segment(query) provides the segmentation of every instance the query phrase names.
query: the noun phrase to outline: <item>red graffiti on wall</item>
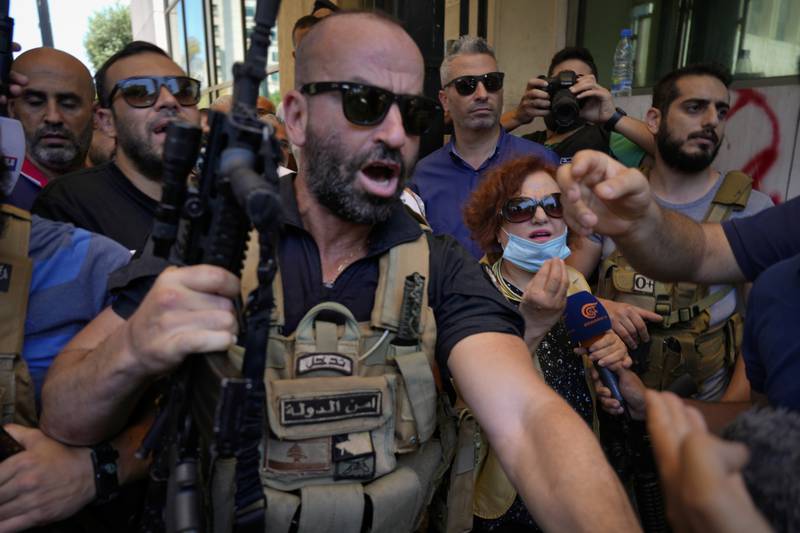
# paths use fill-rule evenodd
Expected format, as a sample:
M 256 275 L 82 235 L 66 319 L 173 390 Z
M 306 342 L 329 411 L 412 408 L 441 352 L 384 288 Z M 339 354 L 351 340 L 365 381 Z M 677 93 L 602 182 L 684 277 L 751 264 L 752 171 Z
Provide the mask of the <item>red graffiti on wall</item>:
M 765 113 L 771 125 L 771 139 L 767 147 L 755 154 L 744 166 L 741 170 L 753 178 L 755 188 L 759 190 L 761 182 L 777 160 L 779 155 L 778 148 L 780 141 L 780 130 L 777 116 L 763 94 L 753 89 L 740 89 L 736 91 L 738 98 L 728 113 L 727 120 L 731 118 L 740 110 L 751 103 Z M 773 193 L 769 195 L 776 204 L 780 201 L 779 193 Z

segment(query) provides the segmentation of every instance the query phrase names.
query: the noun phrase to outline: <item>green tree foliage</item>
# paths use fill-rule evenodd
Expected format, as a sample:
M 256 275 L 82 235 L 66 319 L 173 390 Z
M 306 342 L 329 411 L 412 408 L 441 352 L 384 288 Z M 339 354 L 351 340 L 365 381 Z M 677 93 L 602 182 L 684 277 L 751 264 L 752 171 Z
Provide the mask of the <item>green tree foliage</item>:
M 132 33 L 129 6 L 117 5 L 107 7 L 96 12 L 89 18 L 88 31 L 84 39 L 84 45 L 93 68 L 97 70 L 104 62 L 108 58 L 133 40 Z

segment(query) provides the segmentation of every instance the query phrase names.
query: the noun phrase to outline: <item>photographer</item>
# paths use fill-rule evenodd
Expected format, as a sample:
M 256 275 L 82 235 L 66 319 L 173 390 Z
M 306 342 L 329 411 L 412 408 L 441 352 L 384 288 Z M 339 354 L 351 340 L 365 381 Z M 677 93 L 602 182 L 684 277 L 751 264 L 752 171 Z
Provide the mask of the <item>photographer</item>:
M 501 125 L 508 131 L 530 122 L 537 117 L 543 117 L 546 129 L 522 137 L 543 144 L 557 153 L 561 164 L 569 163 L 576 152 L 583 149 L 593 149 L 611 155 L 627 166 L 639 167 L 645 155 L 654 153 L 655 147 L 654 139 L 643 122 L 628 117 L 622 109 L 616 107 L 609 91 L 597 83 L 597 69 L 591 54 L 585 47 L 567 47 L 555 54 L 548 69 L 547 77 L 541 76 L 529 80 L 524 94 L 517 109 L 503 114 Z

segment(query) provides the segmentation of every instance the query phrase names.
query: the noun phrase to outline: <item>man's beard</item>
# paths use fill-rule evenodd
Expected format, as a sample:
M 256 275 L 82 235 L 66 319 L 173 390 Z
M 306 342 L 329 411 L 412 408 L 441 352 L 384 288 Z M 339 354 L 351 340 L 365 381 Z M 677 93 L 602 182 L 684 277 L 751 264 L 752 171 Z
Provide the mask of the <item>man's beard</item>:
M 388 148 L 383 144 L 378 145 L 368 153 L 346 157 L 347 151 L 337 140 L 336 136 L 321 137 L 314 134 L 309 127 L 307 131 L 307 141 L 303 158 L 308 170 L 306 178 L 309 189 L 319 203 L 341 218 L 350 222 L 370 225 L 388 220 L 394 207 L 399 204 L 399 198 L 403 190 L 407 169 L 399 151 Z M 367 162 L 375 160 L 390 160 L 400 165 L 400 178 L 394 195 L 389 198 L 378 197 L 356 188 L 357 174 Z
M 721 145 L 721 139 L 718 139 L 715 132 L 707 130 L 706 134 L 713 137 L 714 147 L 709 151 L 704 150 L 694 154 L 688 154 L 684 152 L 682 147 L 684 143 L 671 137 L 667 130 L 665 121 L 662 121 L 656 136 L 657 146 L 662 159 L 666 165 L 677 171 L 689 174 L 696 173 L 705 170 L 711 165 L 717 154 Z M 695 134 L 689 134 L 689 139 L 697 135 Z
M 156 182 L 161 182 L 163 170 L 163 148 L 159 151 L 150 138 L 153 133 L 152 125 L 157 121 L 165 117 L 157 116 L 146 124 L 144 134 L 140 136 L 136 130 L 136 125 L 119 119 L 115 115 L 115 122 L 117 133 L 117 149 L 126 154 L 142 175 Z M 168 115 L 175 117 L 174 111 Z
M 56 126 L 45 124 L 38 128 L 27 141 L 33 161 L 49 169 L 56 169 L 64 173 L 81 167 L 91 142 L 93 126 L 90 119 L 85 129 L 76 135 L 61 124 Z M 58 135 L 64 137 L 68 143 L 58 146 L 46 146 L 43 137 L 51 135 Z

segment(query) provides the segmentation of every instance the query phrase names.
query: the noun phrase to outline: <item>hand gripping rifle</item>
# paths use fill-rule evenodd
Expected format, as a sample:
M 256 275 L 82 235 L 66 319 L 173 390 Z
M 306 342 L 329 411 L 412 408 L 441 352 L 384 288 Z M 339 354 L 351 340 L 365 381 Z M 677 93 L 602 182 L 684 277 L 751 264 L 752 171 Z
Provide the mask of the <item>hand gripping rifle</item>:
M 276 249 L 281 217 L 281 206 L 278 190 L 277 161 L 281 152 L 270 127 L 259 121 L 255 108 L 259 87 L 266 76 L 265 68 L 271 30 L 277 15 L 279 0 L 258 0 L 250 45 L 244 61 L 234 65 L 233 107 L 229 115 L 210 112 L 211 127 L 199 178 L 196 183 L 187 184 L 187 177 L 197 158 L 201 133 L 198 127 L 177 122 L 169 124 L 164 149 L 163 198 L 157 210 L 152 234 L 153 252 L 177 265 L 208 264 L 222 267 L 239 276 L 242 267 L 251 225 L 258 229 L 260 250 L 258 275 L 259 286 L 240 321 L 239 338 L 245 349 L 241 378 L 227 379 L 222 383 L 214 424 L 216 454 L 220 457 L 236 457 L 235 532 L 263 531 L 266 505 L 259 476 L 259 449 L 264 425 L 265 389 L 263 383 L 270 315 L 273 304 L 272 283 L 277 272 Z M 150 477 L 162 486 L 166 483 L 166 505 L 163 520 L 168 532 L 204 532 L 202 495 L 198 479 L 199 451 L 198 429 L 190 407 L 192 379 L 195 374 L 195 357 L 189 356 L 170 379 L 169 392 L 150 431 L 139 449 L 139 456 L 155 455 Z M 158 531 L 162 513 L 150 511 L 144 515 L 153 525 L 148 527 Z

